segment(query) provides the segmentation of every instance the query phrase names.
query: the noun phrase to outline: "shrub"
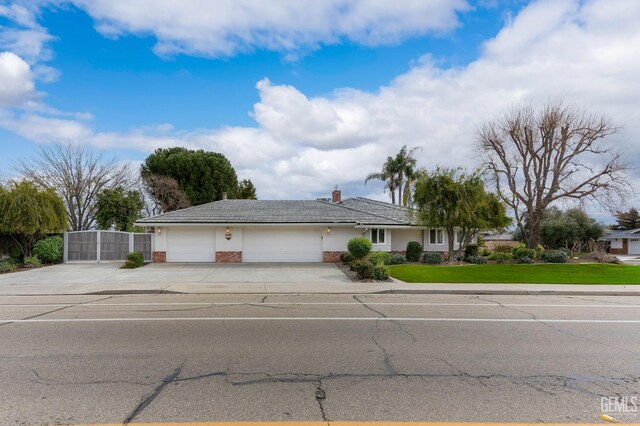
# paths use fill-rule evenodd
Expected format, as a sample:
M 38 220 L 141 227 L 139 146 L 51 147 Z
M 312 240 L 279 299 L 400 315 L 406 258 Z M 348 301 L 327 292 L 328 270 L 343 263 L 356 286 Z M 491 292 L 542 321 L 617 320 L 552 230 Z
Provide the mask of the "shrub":
M 531 264 L 535 263 L 534 259 L 530 257 L 526 256 L 524 256 L 522 257 L 517 259 L 517 263 L 524 264 Z
M 372 243 L 367 239 L 363 237 L 356 237 L 349 240 L 348 245 L 348 249 L 351 255 L 356 259 L 361 259 L 368 255 L 372 247 Z
M 363 279 L 367 279 L 375 277 L 374 276 L 375 265 L 368 260 L 364 259 L 355 260 L 351 265 L 353 269 L 357 274 L 358 278 Z
M 517 260 L 519 260 L 525 257 L 527 257 L 531 259 L 535 259 L 536 257 L 536 253 L 535 249 L 532 249 L 524 247 L 518 247 L 513 250 L 513 257 Z
M 389 267 L 381 263 L 374 265 L 373 276 L 375 280 L 382 281 L 387 280 L 389 277 Z
M 346 252 L 342 252 L 340 255 L 340 260 L 343 264 L 347 264 L 351 263 L 354 259 L 353 255 L 350 254 L 352 253 Z
M 484 247 L 480 249 L 479 252 L 480 255 L 485 257 L 490 256 L 493 252 L 488 249 L 489 248 Z
M 513 259 L 512 255 L 509 253 L 495 253 L 494 258 L 498 264 L 503 264 L 509 262 Z
M 495 247 L 495 252 L 498 253 L 512 253 L 513 247 L 509 245 L 499 245 Z
M 407 263 L 407 259 L 405 256 L 398 254 L 396 254 L 391 256 L 390 263 L 388 264 L 392 265 L 403 264 Z
M 538 244 L 535 249 L 536 253 L 536 258 L 540 258 L 541 256 L 545 251 L 544 247 L 540 244 Z
M 442 256 L 440 252 L 425 252 L 422 258 L 422 262 L 424 263 L 431 264 L 438 264 L 442 263 Z
M 59 236 L 53 236 L 42 239 L 36 242 L 33 250 L 35 255 L 45 263 L 58 263 L 62 261 L 63 253 L 63 247 L 64 245 L 63 238 Z
M 42 264 L 38 256 L 33 256 L 25 257 L 24 260 L 24 264 L 27 268 L 28 267 L 38 268 L 42 266 Z
M 127 258 L 127 262 L 131 262 L 132 263 L 134 267 L 140 267 L 144 265 L 144 257 L 143 253 L 139 252 L 133 252 L 128 254 Z
M 475 257 L 479 255 L 479 250 L 478 245 L 474 244 L 470 244 L 465 247 L 464 254 L 464 258 Z
M 468 263 L 477 264 L 485 264 L 487 263 L 487 259 L 485 257 L 481 256 L 470 256 L 466 258 L 466 260 Z
M 138 267 L 135 263 L 130 260 L 126 260 L 124 264 L 121 268 L 122 269 L 134 269 Z
M 421 253 L 422 255 L 423 248 L 422 244 L 416 241 L 411 241 L 407 243 L 406 253 L 406 257 L 407 261 L 412 262 L 416 262 L 420 261 Z
M 385 265 L 389 265 L 391 260 L 391 254 L 387 252 L 379 251 L 375 251 L 377 252 L 371 252 L 368 257 L 371 262 L 375 265 L 382 263 Z
M 566 253 L 562 251 L 552 250 L 544 252 L 541 256 L 541 260 L 548 263 L 566 263 L 568 258 Z
M 13 262 L 9 260 L 5 260 L 5 261 L 0 262 L 0 273 L 3 272 L 9 272 L 14 271 L 17 267 L 17 265 Z
M 496 257 L 498 253 L 494 251 L 491 251 L 487 256 L 487 260 L 496 260 Z

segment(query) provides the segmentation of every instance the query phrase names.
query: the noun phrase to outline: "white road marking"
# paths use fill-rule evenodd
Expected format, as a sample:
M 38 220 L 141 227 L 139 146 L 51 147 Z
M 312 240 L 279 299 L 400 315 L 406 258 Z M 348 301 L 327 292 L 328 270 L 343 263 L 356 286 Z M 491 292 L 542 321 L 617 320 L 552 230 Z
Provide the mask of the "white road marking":
M 138 322 L 161 321 L 392 321 L 415 322 L 508 322 L 531 323 L 541 322 L 542 323 L 582 323 L 605 324 L 640 324 L 640 320 L 627 320 L 603 319 L 599 320 L 589 319 L 582 320 L 578 319 L 525 319 L 503 318 L 432 318 L 410 317 L 195 317 L 191 318 L 183 317 L 173 317 L 171 318 L 80 318 L 58 319 L 8 319 L 0 320 L 0 323 L 45 323 L 88 322 Z
M 0 304 L 0 308 L 5 307 L 50 307 L 73 306 L 80 307 L 103 306 L 212 306 L 311 306 L 334 306 L 342 305 L 361 306 L 364 304 L 371 306 L 441 306 L 445 307 L 454 306 L 468 306 L 472 307 L 476 306 L 491 307 L 549 307 L 572 308 L 610 308 L 614 309 L 623 308 L 640 308 L 640 305 L 606 304 L 607 305 L 584 304 L 529 304 L 507 303 L 448 303 L 408 302 L 404 303 L 388 302 L 369 302 L 363 301 L 363 303 L 353 302 L 240 302 L 156 302 L 108 303 L 60 303 L 38 304 Z

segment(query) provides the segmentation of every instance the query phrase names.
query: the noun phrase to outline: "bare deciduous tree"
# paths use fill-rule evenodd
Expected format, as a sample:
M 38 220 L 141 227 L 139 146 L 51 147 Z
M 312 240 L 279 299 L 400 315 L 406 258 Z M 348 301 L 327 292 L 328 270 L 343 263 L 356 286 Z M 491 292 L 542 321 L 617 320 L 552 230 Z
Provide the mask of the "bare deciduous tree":
M 622 151 L 607 144 L 606 138 L 617 131 L 606 117 L 587 113 L 567 102 L 559 100 L 550 102 L 540 110 L 536 110 L 530 103 L 514 108 L 499 119 L 486 124 L 480 129 L 479 136 L 482 155 L 498 194 L 513 211 L 517 224 L 524 236 L 528 247 L 536 247 L 539 242 L 541 221 L 546 207 L 559 200 L 591 200 L 609 207 L 618 199 L 624 196 L 628 189 L 627 178 L 628 164 L 625 160 Z
M 129 166 L 118 162 L 115 158 L 106 158 L 103 153 L 96 151 L 85 145 L 73 144 L 55 144 L 42 146 L 37 156 L 31 159 L 19 161 L 15 166 L 16 171 L 42 188 L 52 188 L 62 197 L 67 211 L 69 228 L 74 231 L 91 229 L 95 227 L 95 204 L 97 195 L 102 189 L 120 187 L 127 189 L 132 185 L 131 172 Z
M 171 177 L 152 174 L 141 177 L 141 187 L 145 203 L 145 209 L 147 216 L 151 216 L 170 211 L 186 208 L 190 206 L 189 199 L 185 192 L 180 189 L 177 181 Z

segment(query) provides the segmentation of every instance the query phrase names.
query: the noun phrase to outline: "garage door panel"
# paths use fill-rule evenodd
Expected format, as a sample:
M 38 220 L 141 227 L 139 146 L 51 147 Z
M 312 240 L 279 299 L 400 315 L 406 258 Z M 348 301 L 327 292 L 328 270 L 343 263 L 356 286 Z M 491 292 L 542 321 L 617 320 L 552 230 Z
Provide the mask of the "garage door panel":
M 215 256 L 215 229 L 203 229 L 185 228 L 183 229 L 172 229 L 168 230 L 167 239 L 167 262 L 214 262 Z
M 245 229 L 243 233 L 243 262 L 322 262 L 322 230 L 283 229 Z
M 630 239 L 628 250 L 629 255 L 640 255 L 640 240 L 636 239 Z

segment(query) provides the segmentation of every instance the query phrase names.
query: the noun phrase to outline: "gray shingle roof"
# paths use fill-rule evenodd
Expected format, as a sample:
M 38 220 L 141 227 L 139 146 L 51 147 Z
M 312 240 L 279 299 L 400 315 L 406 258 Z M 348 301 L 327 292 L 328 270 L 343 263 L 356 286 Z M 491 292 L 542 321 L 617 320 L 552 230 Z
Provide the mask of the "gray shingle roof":
M 342 204 L 334 204 L 320 200 L 223 200 L 192 207 L 138 220 L 137 223 L 141 225 L 153 223 L 248 223 L 281 224 L 306 223 L 335 223 L 373 225 L 408 225 L 407 209 L 401 207 L 362 198 L 345 200 Z
M 603 235 L 603 239 L 620 238 L 638 238 L 640 235 L 640 229 L 636 229 L 634 230 L 607 230 L 604 236 Z

